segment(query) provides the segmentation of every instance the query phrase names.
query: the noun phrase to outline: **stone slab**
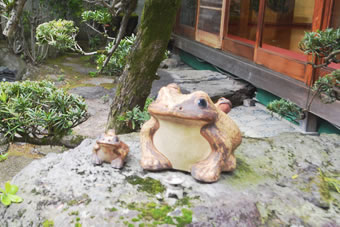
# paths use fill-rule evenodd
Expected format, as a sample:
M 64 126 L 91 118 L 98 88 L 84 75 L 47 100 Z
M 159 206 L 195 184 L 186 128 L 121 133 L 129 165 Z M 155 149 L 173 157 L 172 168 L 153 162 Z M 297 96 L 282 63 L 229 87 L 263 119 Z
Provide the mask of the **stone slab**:
M 52 220 L 55 226 L 69 226 L 78 221 L 83 226 L 126 226 L 130 223 L 136 226 L 143 223 L 155 223 L 152 217 L 145 218 L 147 207 L 157 207 L 167 204 L 171 209 L 167 216 L 183 217 L 183 208 L 193 211 L 190 226 L 340 226 L 339 208 L 340 194 L 328 189 L 324 190 L 325 183 L 322 179 L 318 167 L 328 176 L 340 174 L 339 135 L 304 136 L 298 133 L 283 134 L 269 138 L 244 138 L 243 142 L 236 152 L 238 167 L 233 173 L 224 173 L 218 182 L 211 184 L 203 184 L 196 181 L 189 174 L 175 171 L 151 172 L 143 171 L 139 164 L 140 156 L 139 133 L 121 135 L 120 139 L 129 145 L 131 149 L 125 167 L 121 170 L 113 169 L 108 163 L 98 167 L 91 164 L 91 151 L 95 141 L 87 139 L 78 147 L 61 154 L 49 154 L 43 159 L 34 161 L 13 178 L 12 182 L 20 187 L 17 194 L 25 200 L 20 204 L 13 204 L 8 207 L 0 206 L 0 226 L 37 226 L 47 220 Z M 165 192 L 154 194 L 144 191 L 142 186 L 128 181 L 129 177 L 152 178 L 166 186 L 165 179 L 172 177 L 181 178 L 183 182 L 180 187 L 190 204 L 177 199 L 165 197 Z

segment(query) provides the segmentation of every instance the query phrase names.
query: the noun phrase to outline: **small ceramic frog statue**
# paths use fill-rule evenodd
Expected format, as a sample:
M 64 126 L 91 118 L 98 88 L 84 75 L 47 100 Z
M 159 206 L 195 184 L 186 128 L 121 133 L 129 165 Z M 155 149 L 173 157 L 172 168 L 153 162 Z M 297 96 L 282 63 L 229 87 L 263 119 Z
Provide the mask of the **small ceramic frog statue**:
M 112 163 L 111 164 L 113 168 L 122 168 L 124 164 L 124 161 L 129 151 L 129 148 L 124 142 L 120 141 L 114 130 L 109 130 L 105 133 L 97 140 L 95 145 L 93 149 L 93 164 L 97 165 L 101 165 L 104 162 Z
M 230 117 L 214 104 L 206 93 L 201 91 L 197 91 L 186 95 L 181 93 L 179 86 L 175 84 L 171 84 L 160 89 L 157 99 L 150 105 L 148 110 L 151 115 L 151 119 L 144 124 L 141 130 L 141 146 L 142 150 L 141 165 L 143 169 L 152 170 L 175 169 L 190 172 L 193 177 L 199 181 L 208 182 L 214 182 L 218 180 L 222 171 L 233 171 L 236 167 L 236 159 L 234 155 L 234 151 L 241 142 L 242 138 L 238 126 L 232 121 Z
M 221 110 L 226 113 L 229 113 L 232 107 L 232 105 L 231 101 L 223 97 L 221 97 L 215 104 L 215 106 Z

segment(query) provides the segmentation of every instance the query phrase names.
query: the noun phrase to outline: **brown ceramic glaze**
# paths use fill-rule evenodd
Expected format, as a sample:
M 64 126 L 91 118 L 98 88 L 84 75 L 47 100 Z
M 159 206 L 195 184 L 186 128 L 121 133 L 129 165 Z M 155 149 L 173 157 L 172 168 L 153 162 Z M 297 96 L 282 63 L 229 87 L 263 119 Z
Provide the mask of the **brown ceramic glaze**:
M 234 150 L 241 142 L 241 134 L 239 129 L 235 123 L 227 115 L 214 104 L 205 92 L 199 91 L 186 95 L 181 93 L 180 88 L 175 84 L 170 84 L 161 89 L 156 100 L 150 105 L 148 110 L 151 115 L 151 119 L 144 124 L 141 131 L 141 142 L 142 152 L 141 165 L 144 169 L 149 170 L 176 169 L 190 172 L 195 179 L 205 182 L 213 182 L 218 180 L 222 171 L 233 171 L 236 167 L 236 160 L 234 154 Z
M 223 97 L 221 97 L 215 104 L 215 106 L 221 110 L 226 113 L 229 113 L 232 107 L 232 105 L 231 101 Z
M 112 167 L 117 168 L 122 168 L 124 164 L 124 161 L 129 151 L 129 148 L 124 142 L 120 141 L 114 130 L 109 130 L 105 133 L 97 140 L 95 145 L 93 149 L 93 164 L 97 165 L 101 165 L 104 161 L 105 162 L 111 163 Z

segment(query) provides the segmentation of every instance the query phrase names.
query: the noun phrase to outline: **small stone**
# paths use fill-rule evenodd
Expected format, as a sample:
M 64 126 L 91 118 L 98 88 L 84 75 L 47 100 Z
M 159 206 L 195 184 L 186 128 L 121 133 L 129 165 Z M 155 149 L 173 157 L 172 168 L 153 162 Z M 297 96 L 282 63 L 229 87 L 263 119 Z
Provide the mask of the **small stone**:
M 251 99 L 244 99 L 243 102 L 243 106 L 249 107 L 254 106 L 255 106 L 255 100 Z

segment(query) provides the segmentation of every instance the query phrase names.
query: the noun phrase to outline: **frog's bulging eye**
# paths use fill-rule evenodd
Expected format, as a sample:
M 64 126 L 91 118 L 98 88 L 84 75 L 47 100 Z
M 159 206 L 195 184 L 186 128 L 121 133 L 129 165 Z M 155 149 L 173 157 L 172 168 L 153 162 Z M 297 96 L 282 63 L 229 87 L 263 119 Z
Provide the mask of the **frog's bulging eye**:
M 198 102 L 198 106 L 202 108 L 206 108 L 207 106 L 207 101 L 204 99 L 199 99 Z
M 119 142 L 119 138 L 117 137 L 115 137 L 114 142 Z

